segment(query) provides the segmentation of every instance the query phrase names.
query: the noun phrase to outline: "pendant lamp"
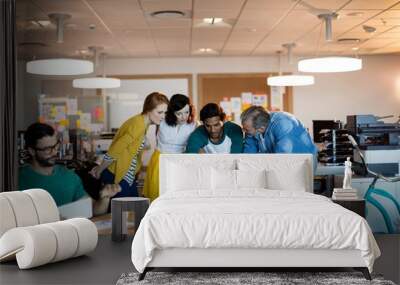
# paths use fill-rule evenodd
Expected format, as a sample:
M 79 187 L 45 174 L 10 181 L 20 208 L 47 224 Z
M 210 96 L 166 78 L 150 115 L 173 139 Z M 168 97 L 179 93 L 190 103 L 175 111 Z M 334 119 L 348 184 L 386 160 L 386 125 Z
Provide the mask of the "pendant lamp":
M 279 75 L 277 76 L 271 76 L 267 78 L 267 84 L 270 86 L 300 86 L 313 85 L 314 83 L 314 78 L 313 76 L 305 75 L 281 75 L 281 57 L 280 59 L 281 52 L 278 52 L 279 66 Z M 292 48 L 296 46 L 293 42 L 289 44 L 285 44 L 282 46 L 288 50 L 287 55 L 288 53 L 288 62 L 291 63 L 292 59 Z
M 267 82 L 269 86 L 300 86 L 313 85 L 314 83 L 314 77 L 312 76 L 298 75 L 285 75 L 283 76 L 276 76 L 268 77 Z
M 116 78 L 109 78 L 105 77 L 105 58 L 106 54 L 102 52 L 101 56 L 103 60 L 103 77 L 94 77 L 86 78 L 74 79 L 73 82 L 73 88 L 94 89 L 105 89 L 118 88 L 122 85 L 120 79 Z M 98 48 L 96 47 L 91 47 L 90 49 L 94 50 L 95 65 L 97 65 L 98 52 Z
M 321 73 L 338 72 L 345 72 L 354 71 L 362 69 L 362 60 L 357 58 L 347 57 L 321 57 L 319 58 L 306 59 L 299 61 L 298 66 L 298 70 L 304 72 L 317 72 Z
M 358 58 L 350 57 L 346 57 L 331 56 L 327 57 L 322 57 L 300 60 L 298 63 L 298 70 L 304 72 L 316 72 L 320 73 L 339 72 L 345 72 L 354 71 L 362 69 L 362 60 Z M 330 14 L 322 14 L 317 16 L 325 22 L 325 41 L 332 41 L 332 19 L 337 19 L 337 15 L 335 12 Z
M 89 74 L 94 71 L 94 67 L 92 62 L 87 60 L 83 60 L 63 58 L 57 59 L 49 59 L 29 61 L 26 66 L 26 70 L 28 73 L 42 75 L 55 75 L 60 76 Z
M 96 77 L 92 78 L 86 78 L 74 79 L 73 82 L 73 86 L 74 88 L 95 89 L 104 89 L 115 88 L 119 88 L 121 85 L 120 79 L 112 78 L 99 77 Z

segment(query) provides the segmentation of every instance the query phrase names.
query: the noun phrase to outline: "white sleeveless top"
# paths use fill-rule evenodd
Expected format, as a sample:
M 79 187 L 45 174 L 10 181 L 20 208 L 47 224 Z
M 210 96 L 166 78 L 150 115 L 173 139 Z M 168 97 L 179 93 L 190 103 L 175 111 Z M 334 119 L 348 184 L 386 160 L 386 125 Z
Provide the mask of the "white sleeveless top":
M 224 140 L 220 143 L 219 144 L 215 144 L 210 141 L 210 139 L 208 140 L 208 144 L 205 146 L 203 148 L 206 153 L 219 153 L 226 154 L 231 152 L 232 141 L 231 140 L 228 136 L 225 136 Z
M 162 153 L 182 153 L 185 151 L 188 139 L 190 135 L 194 130 L 196 126 L 194 122 L 190 124 L 186 124 L 173 126 L 169 126 L 165 121 L 162 121 L 159 127 L 157 138 L 157 149 Z

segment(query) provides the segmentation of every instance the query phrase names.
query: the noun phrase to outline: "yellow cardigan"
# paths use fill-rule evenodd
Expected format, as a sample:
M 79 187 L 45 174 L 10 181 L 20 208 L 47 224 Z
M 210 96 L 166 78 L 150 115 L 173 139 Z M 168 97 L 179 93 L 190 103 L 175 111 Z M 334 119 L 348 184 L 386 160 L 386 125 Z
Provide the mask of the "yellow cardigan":
M 125 175 L 129 168 L 133 158 L 137 156 L 137 165 L 135 174 L 139 172 L 141 165 L 141 160 L 142 152 L 138 154 L 139 147 L 142 143 L 148 127 L 145 125 L 144 116 L 140 114 L 132 117 L 123 123 L 116 134 L 108 150 L 107 154 L 114 159 L 113 163 L 107 169 L 115 175 L 114 182 L 119 183 Z

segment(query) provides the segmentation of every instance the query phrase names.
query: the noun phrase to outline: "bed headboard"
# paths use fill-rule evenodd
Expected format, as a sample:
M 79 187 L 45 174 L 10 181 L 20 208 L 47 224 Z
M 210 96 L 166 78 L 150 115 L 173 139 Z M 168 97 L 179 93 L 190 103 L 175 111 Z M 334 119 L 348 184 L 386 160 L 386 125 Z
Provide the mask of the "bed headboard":
M 311 154 L 161 154 L 159 163 L 160 185 L 159 190 L 161 195 L 167 192 L 169 183 L 173 183 L 169 174 L 174 169 L 173 165 L 183 165 L 188 168 L 192 167 L 207 166 L 214 166 L 216 165 L 221 168 L 221 164 L 227 166 L 231 169 L 238 169 L 238 166 L 243 165 L 256 165 L 261 164 L 268 168 L 275 168 L 279 167 L 279 171 L 284 173 L 285 169 L 289 169 L 294 165 L 301 165 L 300 171 L 304 174 L 306 187 L 306 192 L 313 192 L 313 158 Z

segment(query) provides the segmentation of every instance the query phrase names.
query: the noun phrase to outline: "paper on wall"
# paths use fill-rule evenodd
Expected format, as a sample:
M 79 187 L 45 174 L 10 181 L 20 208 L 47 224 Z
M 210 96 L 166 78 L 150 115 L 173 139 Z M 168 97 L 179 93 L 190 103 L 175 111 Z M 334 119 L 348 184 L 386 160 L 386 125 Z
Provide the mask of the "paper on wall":
M 286 87 L 276 86 L 271 86 L 271 110 L 274 111 L 283 111 L 283 100 L 284 88 Z
M 80 116 L 80 128 L 86 130 L 90 131 L 91 129 L 91 114 L 89 113 L 82 113 Z
M 241 110 L 242 101 L 240 97 L 231 97 L 231 109 L 232 113 L 240 113 L 242 109 Z
M 228 101 L 223 100 L 225 101 L 220 101 L 220 106 L 227 115 L 231 113 L 232 112 L 231 103 L 232 102 Z
M 260 106 L 264 108 L 267 108 L 268 106 L 267 99 L 267 95 L 265 94 L 253 94 L 252 99 L 252 105 L 256 106 Z
M 242 111 L 246 110 L 248 108 L 252 105 L 252 93 L 250 92 L 243 92 L 242 94 L 241 92 L 242 109 Z
M 66 106 L 64 105 L 57 105 L 52 108 L 51 113 L 52 117 L 54 117 L 54 121 L 59 122 L 67 119 L 66 116 Z
M 70 115 L 76 115 L 78 110 L 78 102 L 76 98 L 71 98 L 67 100 L 67 114 Z

